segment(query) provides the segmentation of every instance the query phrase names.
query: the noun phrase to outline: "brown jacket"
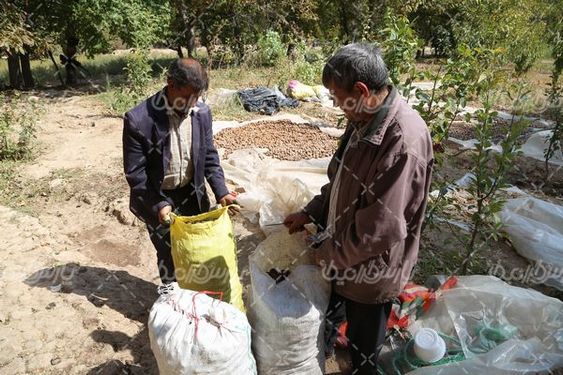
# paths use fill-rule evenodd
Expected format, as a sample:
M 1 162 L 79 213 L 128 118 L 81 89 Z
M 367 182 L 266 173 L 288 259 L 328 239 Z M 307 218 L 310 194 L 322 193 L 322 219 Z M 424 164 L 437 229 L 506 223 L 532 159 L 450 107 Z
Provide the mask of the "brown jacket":
M 355 147 L 350 146 L 345 156 L 336 208 L 334 234 L 322 242 L 315 254 L 323 269 L 323 274 L 331 280 L 337 293 L 354 301 L 373 304 L 386 302 L 397 296 L 404 287 L 417 260 L 420 233 L 430 184 L 433 160 L 431 138 L 424 120 L 392 88 L 381 108 L 374 116 L 373 120 L 361 130 L 361 138 Z M 349 123 L 340 145 L 328 167 L 329 182 L 315 198 L 304 209 L 321 229 L 326 227 L 332 186 L 342 155 L 354 129 L 354 124 Z

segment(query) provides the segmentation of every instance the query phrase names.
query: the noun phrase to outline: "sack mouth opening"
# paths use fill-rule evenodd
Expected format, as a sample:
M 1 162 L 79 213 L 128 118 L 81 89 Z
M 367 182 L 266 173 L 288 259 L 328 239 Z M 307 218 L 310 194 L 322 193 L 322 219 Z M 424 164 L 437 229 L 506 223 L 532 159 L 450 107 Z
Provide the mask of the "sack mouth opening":
M 225 213 L 228 209 L 228 207 L 221 207 L 221 208 L 211 211 L 192 216 L 176 216 L 175 219 L 183 224 L 192 224 L 190 225 L 205 224 L 212 223 L 220 219 Z

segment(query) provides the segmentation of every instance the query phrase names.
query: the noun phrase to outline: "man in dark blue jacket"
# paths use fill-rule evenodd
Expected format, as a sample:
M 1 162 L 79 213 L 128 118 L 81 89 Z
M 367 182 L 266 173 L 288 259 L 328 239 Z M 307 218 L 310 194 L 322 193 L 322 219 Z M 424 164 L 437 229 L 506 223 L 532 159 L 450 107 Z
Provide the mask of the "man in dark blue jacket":
M 183 215 L 193 215 L 208 211 L 210 207 L 210 202 L 206 193 L 205 178 L 209 183 L 217 201 L 223 205 L 234 204 L 234 199 L 225 186 L 224 175 L 213 140 L 211 111 L 207 105 L 196 100 L 208 87 L 207 71 L 194 59 L 177 59 L 170 65 L 166 87 L 125 114 L 123 136 L 123 155 L 125 176 L 130 187 L 130 210 L 146 224 L 151 240 L 156 248 L 160 278 L 164 284 L 175 280 L 171 252 L 169 228 L 164 223 L 171 211 Z

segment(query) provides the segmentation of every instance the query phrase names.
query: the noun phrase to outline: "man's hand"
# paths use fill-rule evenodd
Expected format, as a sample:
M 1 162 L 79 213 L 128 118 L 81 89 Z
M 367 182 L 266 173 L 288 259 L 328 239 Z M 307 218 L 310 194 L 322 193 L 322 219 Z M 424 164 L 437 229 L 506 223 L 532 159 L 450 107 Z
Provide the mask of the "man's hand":
M 220 198 L 219 202 L 223 207 L 228 206 L 232 206 L 231 207 L 229 207 L 229 212 L 232 214 L 239 212 L 239 208 L 237 206 L 233 206 L 230 205 L 235 205 L 237 204 L 236 199 L 236 194 L 234 193 L 230 193 Z
M 289 229 L 289 233 L 291 234 L 305 230 L 304 225 L 312 222 L 312 221 L 308 214 L 303 212 L 299 212 L 288 215 L 284 221 L 284 225 Z
M 169 214 L 171 213 L 172 209 L 173 208 L 169 205 L 163 207 L 159 210 L 158 217 L 160 223 L 163 224 L 167 221 L 169 220 Z

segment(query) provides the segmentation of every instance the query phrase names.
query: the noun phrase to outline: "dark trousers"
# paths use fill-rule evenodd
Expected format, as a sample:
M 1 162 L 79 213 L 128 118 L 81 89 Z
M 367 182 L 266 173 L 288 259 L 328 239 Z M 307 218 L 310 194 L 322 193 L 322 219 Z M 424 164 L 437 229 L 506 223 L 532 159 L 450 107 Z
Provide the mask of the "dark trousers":
M 386 326 L 391 310 L 392 302 L 380 304 L 365 304 L 353 301 L 338 294 L 333 291 L 330 300 L 327 310 L 325 325 L 325 342 L 327 355 L 332 353 L 335 342 L 338 336 L 338 329 L 344 321 L 348 321 L 347 336 L 351 356 L 354 375 L 372 375 L 377 374 L 377 369 L 376 365 L 378 356 L 385 339 L 386 331 Z
M 174 266 L 171 251 L 170 229 L 168 225 L 158 223 L 158 221 L 148 221 L 147 227 L 151 241 L 157 252 L 157 263 L 160 278 L 163 284 L 167 284 L 176 281 L 174 273 Z M 175 207 L 174 212 L 179 215 L 186 216 L 196 215 L 209 210 L 209 201 L 204 199 L 201 209 L 191 183 L 181 188 L 173 190 L 166 190 L 162 192 L 174 202 Z

